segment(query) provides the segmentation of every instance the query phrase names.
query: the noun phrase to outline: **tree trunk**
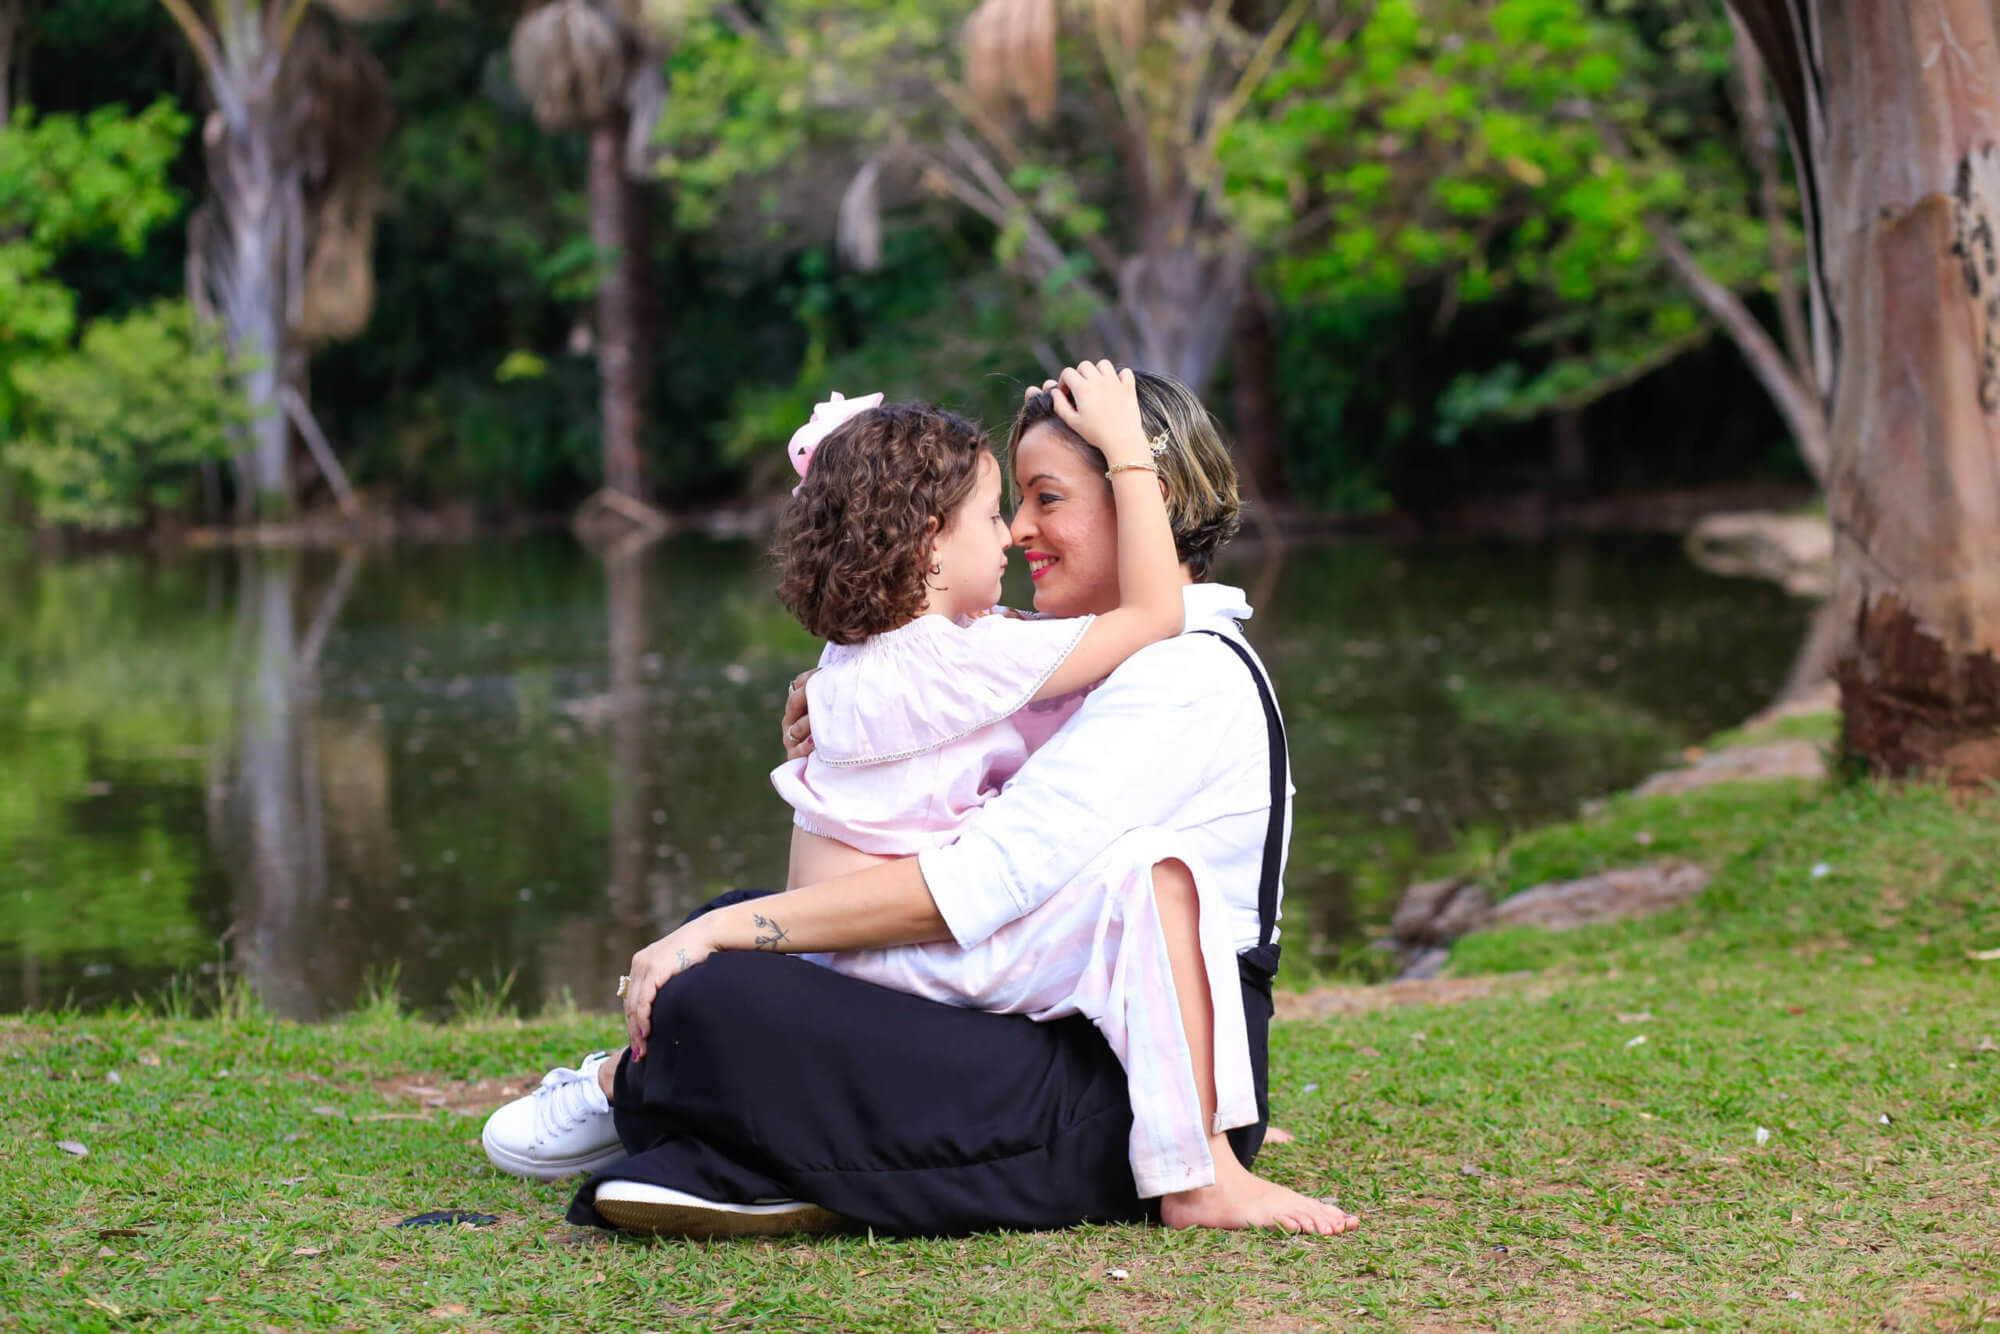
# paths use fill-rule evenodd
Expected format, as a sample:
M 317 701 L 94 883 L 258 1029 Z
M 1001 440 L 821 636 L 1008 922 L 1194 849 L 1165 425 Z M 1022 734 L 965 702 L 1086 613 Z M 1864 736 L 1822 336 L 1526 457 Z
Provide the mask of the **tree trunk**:
M 1757 41 L 1788 108 L 1812 210 L 1814 330 L 1832 421 L 1830 511 L 1835 533 L 1836 605 L 1852 637 L 1838 659 L 1846 750 L 1883 774 L 1941 772 L 1962 785 L 2000 779 L 2000 486 L 2000 234 L 2000 166 L 1992 136 L 2000 117 L 2000 20 L 1989 0 L 1731 0 Z
M 280 76 L 290 29 L 276 10 L 243 15 L 211 32 L 182 0 L 169 0 L 168 7 L 195 50 L 215 105 L 203 127 L 211 199 L 189 224 L 188 292 L 197 312 L 220 321 L 251 415 L 241 434 L 244 446 L 236 460 L 239 518 L 284 518 L 294 507 L 288 453 L 290 430 L 283 396 L 290 370 L 289 314 L 304 256 L 303 184 L 285 99 L 292 95 Z
M 645 389 L 648 370 L 649 212 L 645 190 L 625 170 L 626 114 L 622 110 L 600 120 L 591 130 L 589 192 L 592 242 L 612 266 L 600 285 L 596 300 L 605 486 L 638 499 L 649 499 L 641 442 L 645 413 Z
M 242 383 L 251 418 L 244 430 L 246 447 L 240 459 L 239 514 L 250 519 L 285 518 L 293 508 L 289 470 L 289 420 L 283 408 L 284 372 L 292 363 L 287 344 L 286 226 L 281 197 L 283 186 L 274 165 L 267 125 L 253 126 L 248 145 L 232 139 L 225 151 L 231 159 L 227 176 L 231 196 L 222 200 L 221 213 L 229 230 L 226 250 L 232 279 L 222 311 L 231 354 L 242 368 Z
M 1275 350 L 1268 300 L 1263 292 L 1252 288 L 1240 304 L 1233 333 L 1232 366 L 1237 458 L 1247 479 L 1266 506 L 1280 504 L 1289 498 L 1283 465 L 1276 395 Z

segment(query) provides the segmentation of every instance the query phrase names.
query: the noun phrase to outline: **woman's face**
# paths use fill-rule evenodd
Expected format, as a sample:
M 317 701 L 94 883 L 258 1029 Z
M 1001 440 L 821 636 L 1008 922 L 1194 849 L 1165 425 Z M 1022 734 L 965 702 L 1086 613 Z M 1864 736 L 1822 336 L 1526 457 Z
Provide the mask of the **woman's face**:
M 1034 605 L 1037 611 L 1056 616 L 1102 614 L 1119 606 L 1116 514 L 1110 488 L 1100 469 L 1093 467 L 1052 427 L 1044 422 L 1025 433 L 1014 450 L 1012 465 L 1020 500 L 1011 525 L 1012 542 L 1023 549 L 1035 584 Z

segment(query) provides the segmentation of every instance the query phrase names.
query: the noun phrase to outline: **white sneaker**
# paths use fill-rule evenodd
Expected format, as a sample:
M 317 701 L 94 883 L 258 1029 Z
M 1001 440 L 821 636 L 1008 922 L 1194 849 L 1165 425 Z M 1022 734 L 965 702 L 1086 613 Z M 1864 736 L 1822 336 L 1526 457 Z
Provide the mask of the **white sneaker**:
M 609 1054 L 600 1050 L 585 1057 L 577 1069 L 550 1069 L 536 1090 L 497 1109 L 484 1124 L 481 1143 L 494 1167 L 513 1175 L 547 1181 L 600 1169 L 627 1157 L 617 1133 L 609 1104 L 598 1081 L 598 1072 Z
M 707 1200 L 672 1189 L 633 1180 L 610 1179 L 600 1183 L 593 1197 L 599 1213 L 616 1226 L 627 1231 L 696 1238 L 826 1232 L 844 1225 L 841 1217 L 819 1206 L 804 1201 L 784 1200 L 739 1204 Z

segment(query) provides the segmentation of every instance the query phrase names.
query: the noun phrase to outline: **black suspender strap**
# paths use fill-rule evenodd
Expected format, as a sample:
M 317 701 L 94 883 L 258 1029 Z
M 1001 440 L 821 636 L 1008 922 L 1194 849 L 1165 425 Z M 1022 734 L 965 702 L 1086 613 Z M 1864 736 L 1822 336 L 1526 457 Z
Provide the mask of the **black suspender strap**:
M 1270 685 L 1249 649 L 1232 637 L 1217 630 L 1196 631 L 1219 639 L 1244 663 L 1256 684 L 1266 719 L 1271 798 L 1270 811 L 1264 845 L 1258 903 L 1260 925 L 1259 950 L 1271 947 L 1276 922 L 1284 840 L 1288 754 L 1285 730 Z

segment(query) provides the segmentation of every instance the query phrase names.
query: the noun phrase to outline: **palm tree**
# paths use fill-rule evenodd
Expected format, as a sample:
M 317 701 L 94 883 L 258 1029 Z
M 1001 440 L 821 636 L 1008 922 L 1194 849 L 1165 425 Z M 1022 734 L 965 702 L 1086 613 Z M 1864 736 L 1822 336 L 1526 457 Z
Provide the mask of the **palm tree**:
M 596 347 L 599 364 L 606 500 L 645 523 L 645 513 L 629 503 L 647 501 L 649 489 L 642 449 L 651 308 L 649 266 L 650 205 L 643 181 L 647 171 L 647 141 L 664 89 L 652 40 L 656 32 L 638 5 L 607 0 L 553 0 L 528 12 L 516 26 L 509 48 L 515 81 L 531 101 L 538 125 L 552 133 L 584 128 L 590 135 L 588 192 L 592 241 L 606 267 L 596 294 Z
M 2000 108 L 2000 16 L 1991 0 L 1901 0 L 1894 4 L 1857 4 L 1839 0 L 1730 0 L 1767 64 L 1788 116 L 1807 210 L 1814 386 L 1830 411 L 1829 509 L 1835 535 L 1836 605 L 1847 639 L 1837 658 L 1847 751 L 1883 774 L 1942 772 L 1960 784 L 2000 779 L 2000 487 L 2000 191 L 2000 156 L 1990 132 Z
M 291 425 L 298 422 L 329 480 L 345 499 L 345 481 L 310 421 L 303 390 L 306 352 L 314 343 L 358 333 L 373 306 L 372 276 L 367 259 L 373 230 L 371 161 L 387 132 L 386 81 L 372 56 L 350 35 L 320 27 L 309 16 L 310 0 L 160 0 L 192 46 L 213 105 L 202 131 L 208 166 L 208 199 L 190 221 L 189 288 L 197 309 L 221 322 L 252 416 L 237 463 L 239 516 L 284 517 L 294 508 L 289 449 Z M 385 18 L 394 8 L 382 0 L 322 0 L 338 14 L 356 18 Z

